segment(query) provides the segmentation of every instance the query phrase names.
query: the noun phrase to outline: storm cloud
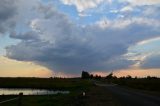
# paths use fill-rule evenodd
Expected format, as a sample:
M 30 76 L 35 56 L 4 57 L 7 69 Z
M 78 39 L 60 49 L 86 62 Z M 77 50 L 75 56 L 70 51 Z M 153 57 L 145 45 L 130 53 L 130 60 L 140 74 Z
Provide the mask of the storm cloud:
M 29 8 L 33 9 L 30 14 L 35 14 L 29 18 L 28 23 L 25 23 L 25 27 L 27 26 L 26 30 L 22 32 L 16 31 L 12 31 L 9 36 L 14 39 L 18 39 L 22 41 L 15 45 L 8 46 L 6 49 L 6 55 L 7 57 L 21 61 L 30 61 L 44 66 L 56 72 L 60 71 L 67 73 L 78 73 L 84 69 L 90 71 L 109 71 L 113 70 L 126 69 L 136 63 L 137 61 L 129 60 L 123 56 L 128 52 L 128 48 L 133 45 L 140 41 L 147 39 L 152 38 L 159 36 L 160 32 L 160 22 L 157 20 L 147 18 L 135 17 L 128 19 L 117 19 L 116 21 L 112 21 L 105 19 L 103 19 L 95 23 L 88 25 L 82 26 L 78 25 L 74 22 L 65 14 L 57 10 L 49 4 L 43 4 L 39 2 Z M 17 20 L 17 23 L 20 23 L 20 20 Z M 7 17 L 11 17 L 13 14 Z M 28 15 L 26 13 L 25 17 Z M 2 1 L 0 4 L 3 4 Z M 22 11 L 16 11 L 21 12 Z
M 160 67 L 160 54 L 155 54 L 157 55 L 152 55 L 146 58 L 141 64 L 141 68 L 150 69 L 156 69 L 154 68 L 159 69 Z
M 10 30 L 15 26 L 15 22 L 14 19 L 13 19 L 16 14 L 16 8 L 17 10 L 16 4 L 16 0 L 2 0 L 0 3 L 0 33 L 1 35 Z

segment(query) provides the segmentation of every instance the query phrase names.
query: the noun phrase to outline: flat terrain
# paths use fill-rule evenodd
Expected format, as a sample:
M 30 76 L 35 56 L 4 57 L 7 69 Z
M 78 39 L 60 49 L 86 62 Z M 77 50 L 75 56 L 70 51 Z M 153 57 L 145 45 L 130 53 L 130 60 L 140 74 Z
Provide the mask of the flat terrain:
M 22 106 L 120 106 L 118 102 L 113 98 L 112 94 L 107 91 L 106 92 L 106 88 L 97 86 L 93 86 L 90 90 L 86 91 L 86 96 L 84 97 L 80 94 L 77 93 L 79 92 L 75 92 L 71 94 L 67 95 L 59 95 L 41 96 L 23 96 L 22 101 Z M 13 101 L 1 104 L 0 105 L 1 106 L 17 106 L 18 104 L 18 100 L 15 100 Z M 2 101 L 7 99 L 17 97 L 15 96 L 0 96 Z
M 70 79 L 66 79 L 48 78 L 0 78 L 0 86 L 1 88 L 5 87 L 10 88 L 38 88 L 54 90 L 66 90 L 70 91 L 70 94 L 63 94 L 51 95 L 39 96 L 35 96 L 29 95 L 31 96 L 22 96 L 21 102 L 21 106 L 160 106 L 160 97 L 159 95 L 154 93 L 150 93 L 150 91 L 146 92 L 142 92 L 141 90 L 137 90 L 122 86 L 121 86 L 114 84 L 107 84 L 106 82 L 98 81 L 87 79 L 74 78 Z M 0 105 L 1 106 L 17 106 L 19 102 L 18 98 L 17 100 L 12 101 L 1 104 Z M 0 102 L 6 100 L 18 97 L 13 95 L 11 96 L 0 95 Z M 82 96 L 83 92 L 85 92 L 86 96 Z
M 0 88 L 34 88 L 43 89 L 60 90 L 74 90 L 85 89 L 89 87 L 92 83 L 88 80 L 77 78 L 0 78 Z
M 102 86 L 106 88 L 106 90 L 113 94 L 113 95 L 119 102 L 122 106 L 160 106 L 160 96 L 151 95 L 148 93 L 141 92 L 136 90 L 123 87 L 117 85 L 113 85 L 112 83 L 112 85 L 102 84 L 97 84 L 98 86 Z
M 115 99 L 111 93 L 107 90 L 105 89 L 107 88 L 99 86 L 96 86 L 92 87 L 90 91 L 86 93 L 85 104 L 85 106 L 120 106 L 120 103 Z

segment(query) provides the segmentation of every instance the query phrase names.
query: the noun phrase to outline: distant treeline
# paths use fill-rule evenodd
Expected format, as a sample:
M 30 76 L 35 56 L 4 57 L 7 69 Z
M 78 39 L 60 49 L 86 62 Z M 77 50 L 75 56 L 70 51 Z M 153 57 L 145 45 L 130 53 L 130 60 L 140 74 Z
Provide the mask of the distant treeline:
M 133 77 L 129 75 L 127 76 L 119 77 L 119 78 L 114 75 L 112 74 L 114 73 L 111 73 L 107 75 L 105 76 L 107 77 L 101 77 L 103 76 L 90 74 L 88 72 L 84 71 L 82 71 L 82 73 L 81 78 L 84 79 L 94 79 L 102 81 L 108 83 L 114 83 L 119 85 L 126 86 L 138 89 L 148 90 L 153 91 L 160 91 L 160 78 L 156 77 L 149 76 L 142 78 L 134 77 L 133 79 Z

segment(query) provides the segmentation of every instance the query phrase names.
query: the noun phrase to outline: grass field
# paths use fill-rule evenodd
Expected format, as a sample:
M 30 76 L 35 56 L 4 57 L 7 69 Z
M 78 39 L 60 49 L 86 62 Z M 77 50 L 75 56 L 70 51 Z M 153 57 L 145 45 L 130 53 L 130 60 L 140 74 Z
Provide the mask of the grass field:
M 70 94 L 59 94 L 55 95 L 35 96 L 22 96 L 22 101 L 21 99 L 22 105 L 20 106 L 106 106 L 104 105 L 111 106 L 118 106 L 118 103 L 110 93 L 105 88 L 97 86 L 94 85 L 94 82 L 98 81 L 96 82 L 107 84 L 108 80 L 104 79 L 94 80 L 96 79 L 91 79 L 71 78 L 64 79 L 60 78 L 0 78 L 0 88 L 36 88 L 40 89 L 61 90 L 65 90 L 70 91 Z M 111 79 L 109 82 L 112 83 L 116 83 L 120 85 L 138 89 L 154 91 L 159 91 L 160 86 L 160 79 L 146 79 L 141 78 L 137 79 L 129 78 L 131 79 L 123 78 L 119 78 L 117 79 Z M 1 104 L 0 105 L 1 106 L 18 106 L 18 99 L 13 101 Z M 7 100 L 18 96 L 9 96 L 1 95 L 0 97 L 0 101 L 1 101 Z M 86 96 L 84 97 L 82 96 L 82 92 L 86 92 Z
M 118 103 L 112 96 L 109 92 L 106 92 L 106 89 L 102 87 L 93 86 L 87 91 L 86 92 L 86 96 L 84 97 L 78 92 L 72 92 L 71 94 L 67 95 L 60 95 L 36 96 L 23 96 L 22 101 L 22 106 L 107 106 L 119 106 Z M 18 100 L 16 100 L 14 101 L 5 103 L 1 106 L 17 106 L 18 104 Z M 16 96 L 0 96 L 0 99 L 4 98 L 6 99 L 10 98 L 14 98 Z
M 114 79 L 113 82 L 120 85 L 125 86 L 126 86 L 137 89 L 146 90 L 151 91 L 155 91 L 160 92 L 160 78 L 149 78 L 151 79 L 147 78 L 132 78 L 128 79 L 120 78 L 118 79 Z
M 69 90 L 70 92 L 70 94 L 59 94 L 55 95 L 37 96 L 23 96 L 22 99 L 22 106 L 64 106 L 62 105 L 69 106 L 74 106 L 78 104 L 82 104 L 80 100 L 82 96 L 82 92 L 87 92 L 93 84 L 92 84 L 90 80 L 88 80 L 77 78 L 68 79 L 50 78 L 0 78 L 0 88 L 35 88 L 42 89 L 61 90 Z M 13 100 L 15 101 L 8 102 L 3 104 L 2 106 L 17 106 L 18 102 L 18 100 Z M 0 96 L 0 101 L 1 101 L 16 97 L 17 96 Z M 0 105 L 1 106 L 1 103 Z
M 55 95 L 37 96 L 22 96 L 21 105 L 22 106 L 89 106 L 106 105 L 107 103 L 107 106 L 115 106 L 115 102 L 111 94 L 108 92 L 102 87 L 98 87 L 93 84 L 93 80 L 87 79 L 74 78 L 68 79 L 61 79 L 55 78 L 57 79 L 49 78 L 50 79 L 44 78 L 0 78 L 0 87 L 14 88 L 41 88 L 45 89 L 62 90 L 69 90 L 70 92 L 70 94 L 59 94 Z M 18 106 L 19 100 L 18 102 L 18 99 L 13 101 L 0 104 L 0 106 Z M 17 97 L 18 96 L 6 96 L 1 95 L 0 97 L 0 101 L 2 101 Z M 86 97 L 82 96 L 82 92 L 86 92 Z
M 23 96 L 21 102 L 21 106 L 76 106 L 76 105 L 78 101 L 76 101 L 76 96 L 79 94 L 75 93 L 71 93 L 73 94 L 63 95 L 56 95 L 40 96 Z M 17 106 L 19 102 L 18 100 L 13 100 L 15 101 L 8 102 L 1 104 L 0 105 L 1 106 Z M 5 96 L 6 99 L 13 98 L 16 96 Z M 2 97 L 1 98 L 2 100 Z M 4 101 L 4 98 L 3 99 Z
M 44 89 L 61 90 L 74 90 L 81 89 L 85 88 L 85 89 L 90 86 L 91 86 L 91 84 L 89 80 L 82 79 L 78 78 L 64 78 L 66 79 L 62 78 L 0 78 L 0 88 L 33 88 Z

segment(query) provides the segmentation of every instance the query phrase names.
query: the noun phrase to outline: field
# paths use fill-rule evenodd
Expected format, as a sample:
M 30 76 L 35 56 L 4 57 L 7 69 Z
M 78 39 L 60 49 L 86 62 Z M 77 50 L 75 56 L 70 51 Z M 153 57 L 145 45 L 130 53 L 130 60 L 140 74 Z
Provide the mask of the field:
M 112 82 L 122 86 L 126 86 L 132 88 L 144 90 L 151 91 L 155 91 L 160 92 L 160 78 L 120 78 L 118 79 L 113 79 Z
M 1 104 L 0 105 L 1 106 L 106 106 L 104 105 L 111 106 L 124 106 L 120 104 L 122 103 L 126 103 L 120 100 L 123 99 L 128 99 L 134 102 L 139 96 L 142 93 L 137 93 L 140 92 L 134 89 L 130 89 L 130 88 L 134 88 L 143 90 L 154 91 L 159 92 L 160 79 L 158 78 L 149 78 L 151 79 L 143 78 L 119 78 L 103 79 L 105 78 L 97 79 L 91 79 L 71 78 L 0 78 L 0 88 L 36 88 L 40 89 L 61 90 L 66 90 L 71 92 L 68 94 L 44 95 L 46 96 L 35 96 L 31 95 L 27 96 L 22 96 L 21 101 L 21 105 L 17 105 L 19 104 L 19 99 Z M 13 95 L 11 96 L 1 95 L 0 98 L 0 102 L 6 100 L 17 97 L 17 96 Z M 128 95 L 132 95 L 134 98 L 122 96 L 124 95 L 120 93 L 128 93 Z M 111 84 L 112 84 L 115 83 L 119 85 L 117 86 L 107 86 Z M 106 86 L 97 86 L 96 83 L 97 83 L 101 84 Z M 82 96 L 82 92 L 84 92 L 87 94 L 84 96 Z M 146 97 L 150 97 L 150 94 L 147 92 L 149 95 Z M 135 102 L 136 103 L 138 104 L 140 102 Z M 155 102 L 151 100 L 150 102 Z
M 0 78 L 0 88 L 35 88 L 44 89 L 65 90 L 77 90 L 89 87 L 91 84 L 89 80 L 85 80 L 85 79 L 80 80 L 80 78 L 64 78 L 66 79 L 62 78 Z
M 82 96 L 82 92 L 87 92 L 93 84 L 88 80 L 76 78 L 67 79 L 57 78 L 0 78 L 0 88 L 36 88 L 41 89 L 60 90 L 69 90 L 70 92 L 70 94 L 59 94 L 55 95 L 37 96 L 23 96 L 21 102 L 22 102 L 22 106 L 54 106 L 61 106 L 63 105 L 68 106 L 66 105 L 73 106 L 71 105 L 75 106 L 77 104 L 82 104 L 80 100 Z M 17 106 L 18 102 L 18 100 L 14 100 L 14 101 L 3 103 L 3 106 Z M 7 96 L 4 95 L 0 96 L 0 101 L 6 100 L 11 98 L 18 97 L 16 96 Z M 0 105 L 1 106 L 1 103 Z

